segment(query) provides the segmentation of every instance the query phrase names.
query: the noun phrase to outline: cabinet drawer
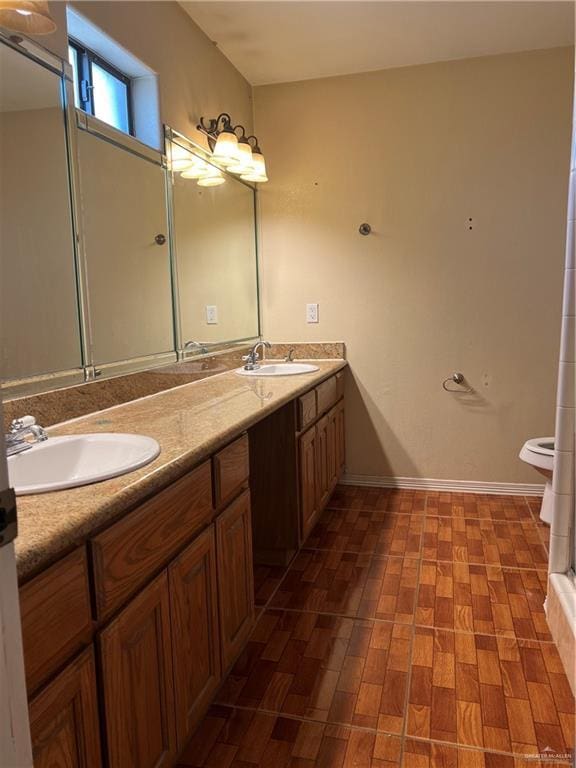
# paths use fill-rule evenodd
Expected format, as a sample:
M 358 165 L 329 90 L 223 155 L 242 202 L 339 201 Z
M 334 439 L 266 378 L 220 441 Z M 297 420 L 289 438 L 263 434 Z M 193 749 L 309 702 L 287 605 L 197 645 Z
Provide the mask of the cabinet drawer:
M 155 573 L 157 569 L 170 560 L 182 546 L 211 521 L 213 514 L 212 497 L 211 468 L 209 460 L 177 481 L 92 540 L 95 586 L 98 617 L 101 618 L 120 605 Z
M 249 475 L 249 444 L 247 435 L 243 435 L 214 456 L 215 496 L 215 503 L 218 508 L 236 496 L 246 486 Z
M 92 625 L 86 552 L 83 546 L 47 569 L 19 589 L 27 688 L 29 692 L 35 689 L 74 653 L 91 640 Z
M 317 403 L 317 407 L 318 415 L 322 415 L 334 405 L 337 399 L 337 385 L 336 376 L 333 376 L 316 387 Z
M 316 419 L 317 413 L 316 392 L 313 390 L 298 398 L 297 402 L 298 416 L 298 429 L 303 430 Z

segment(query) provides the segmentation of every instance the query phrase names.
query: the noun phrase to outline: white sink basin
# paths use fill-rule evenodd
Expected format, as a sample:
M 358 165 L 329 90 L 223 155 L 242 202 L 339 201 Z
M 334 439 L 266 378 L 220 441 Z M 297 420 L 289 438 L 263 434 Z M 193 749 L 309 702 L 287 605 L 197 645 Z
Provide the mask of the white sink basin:
M 9 481 L 18 496 L 60 490 L 93 483 L 121 475 L 142 467 L 156 458 L 161 451 L 157 441 L 149 437 L 132 434 L 95 433 L 80 435 L 51 437 L 28 450 L 8 458 Z
M 319 370 L 318 366 L 300 363 L 279 363 L 277 364 L 264 364 L 254 370 L 246 370 L 242 367 L 236 371 L 239 375 L 256 377 L 265 376 L 280 376 L 304 374 L 314 372 Z

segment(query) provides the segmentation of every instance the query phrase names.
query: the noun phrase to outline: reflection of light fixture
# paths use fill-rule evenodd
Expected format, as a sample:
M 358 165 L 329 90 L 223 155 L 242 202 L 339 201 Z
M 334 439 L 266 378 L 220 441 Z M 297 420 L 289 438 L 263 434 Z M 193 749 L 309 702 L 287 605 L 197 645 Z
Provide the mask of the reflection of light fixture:
M 172 144 L 171 155 L 171 169 L 174 171 L 182 171 L 193 165 L 195 158 L 193 154 L 179 145 Z
M 216 118 L 212 118 L 206 121 L 202 116 L 197 129 L 207 137 L 214 161 L 225 167 L 227 171 L 240 175 L 243 180 L 254 182 L 268 182 L 264 157 L 258 145 L 258 139 L 254 136 L 246 137 L 244 128 L 241 124 L 233 126 L 231 116 L 226 113 L 222 113 Z M 253 138 L 254 146 L 249 143 Z M 242 132 L 238 139 L 238 131 Z
M 57 27 L 49 12 L 48 3 L 44 0 L 0 0 L 0 25 L 14 31 L 35 35 L 42 35 L 49 34 L 55 31 Z
M 255 145 L 252 151 L 252 161 L 250 169 L 241 174 L 241 178 L 246 181 L 263 183 L 269 180 L 266 174 L 266 167 L 264 157 L 257 142 L 257 138 L 254 136 L 250 136 L 247 140 L 249 143 L 251 139 L 254 139 Z
M 198 157 L 193 162 L 181 172 L 181 178 L 188 179 L 197 179 L 210 173 L 210 169 L 211 167 Z
M 217 186 L 225 183 L 225 179 L 221 172 L 218 168 L 212 166 L 208 166 L 208 172 L 199 178 L 197 184 L 203 187 L 208 187 Z

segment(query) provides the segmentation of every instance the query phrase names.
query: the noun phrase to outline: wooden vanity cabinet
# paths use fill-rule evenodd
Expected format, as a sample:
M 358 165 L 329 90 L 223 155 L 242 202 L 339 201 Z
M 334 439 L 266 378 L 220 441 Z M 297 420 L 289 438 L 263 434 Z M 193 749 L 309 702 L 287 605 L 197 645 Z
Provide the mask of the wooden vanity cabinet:
M 326 505 L 344 467 L 344 373 L 340 371 L 280 408 L 249 429 L 248 434 L 250 450 L 250 482 L 252 490 L 252 508 L 254 559 L 256 563 L 269 566 L 288 565 L 299 548 L 303 544 Z
M 338 374 L 316 387 L 316 413 L 320 417 L 314 425 L 301 434 L 298 439 L 300 507 L 300 544 L 305 542 L 320 514 L 325 507 L 343 471 L 345 458 L 344 427 L 343 374 Z M 299 413 L 303 413 L 304 409 L 300 402 Z
M 299 439 L 299 455 L 300 465 L 299 469 L 301 522 L 302 541 L 307 538 L 318 516 L 319 511 L 317 487 L 318 483 L 317 476 L 317 429 L 316 425 L 305 432 Z
M 190 733 L 208 706 L 221 679 L 221 661 L 218 604 L 218 589 L 215 536 L 213 525 L 189 545 L 179 557 L 168 568 L 172 630 L 176 723 L 178 750 L 183 748 Z
M 221 681 L 244 648 L 254 625 L 253 555 L 263 551 L 266 557 L 258 562 L 287 563 L 311 531 L 344 467 L 344 411 L 341 376 L 336 375 L 280 408 L 203 463 L 149 499 L 21 587 L 22 622 L 35 767 L 102 768 L 170 768 L 209 705 Z
M 93 630 L 91 610 L 87 556 L 85 547 L 80 547 L 42 572 L 22 586 L 19 591 L 27 690 L 30 694 L 51 677 L 77 652 L 91 641 Z
M 216 520 L 216 530 L 218 581 L 222 666 L 224 673 L 229 669 L 243 648 L 252 629 L 254 617 L 254 602 L 252 538 L 250 511 L 250 491 L 244 491 Z
M 34 768 L 51 768 L 62 766 L 69 768 L 100 768 L 102 764 L 99 731 L 97 691 L 93 648 L 90 646 L 71 663 L 30 702 L 30 726 L 33 749 Z
M 177 745 L 175 721 L 172 643 L 172 631 L 167 573 L 163 572 L 136 597 L 99 635 L 109 768 L 161 768 L 172 765 L 177 755 Z

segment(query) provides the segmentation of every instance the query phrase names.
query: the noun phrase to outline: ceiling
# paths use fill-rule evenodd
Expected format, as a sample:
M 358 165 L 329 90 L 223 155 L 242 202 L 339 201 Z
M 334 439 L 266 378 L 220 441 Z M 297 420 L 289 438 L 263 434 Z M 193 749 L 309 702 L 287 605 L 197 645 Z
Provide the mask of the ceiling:
M 208 2 L 183 2 L 179 3 L 252 85 L 293 81 L 433 62 L 574 44 L 574 3 L 547 1 L 498 1 L 422 2 L 415 0 L 366 2 L 349 0 L 297 1 L 241 0 L 225 2 L 215 0 Z

